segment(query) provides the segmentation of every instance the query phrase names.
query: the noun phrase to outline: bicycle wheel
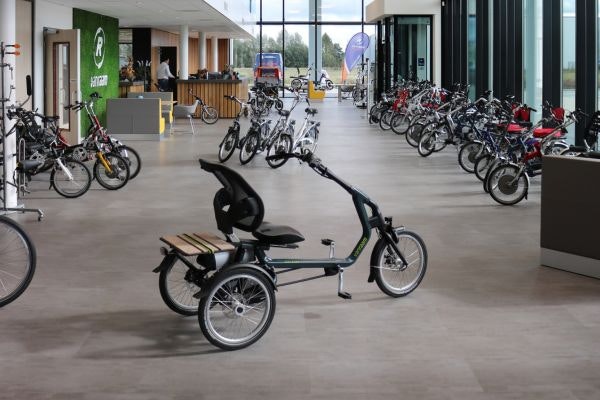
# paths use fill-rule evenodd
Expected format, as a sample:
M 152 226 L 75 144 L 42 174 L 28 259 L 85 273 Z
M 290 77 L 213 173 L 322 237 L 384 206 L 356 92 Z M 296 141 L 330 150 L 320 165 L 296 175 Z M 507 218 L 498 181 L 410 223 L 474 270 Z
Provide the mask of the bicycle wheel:
M 276 303 L 273 285 L 265 274 L 254 269 L 241 266 L 239 267 L 229 268 L 215 275 L 208 290 L 208 294 L 200 300 L 198 311 L 199 324 L 204 335 L 210 343 L 224 350 L 235 350 L 243 348 L 252 344 L 261 338 L 267 331 L 274 317 Z
M 74 198 L 79 197 L 86 193 L 91 185 L 92 177 L 90 172 L 88 169 L 82 162 L 74 160 L 62 161 L 66 171 L 61 168 L 60 166 L 53 168 L 50 177 L 51 184 L 56 192 L 62 196 L 68 198 Z
M 459 164 L 463 170 L 469 173 L 474 173 L 475 169 L 475 163 L 478 157 L 481 153 L 483 149 L 483 144 L 479 142 L 473 142 L 469 142 L 462 146 L 459 152 L 458 157 Z
M 276 139 L 269 147 L 267 153 L 267 157 L 274 155 L 282 154 L 291 153 L 292 149 L 292 139 L 290 135 L 286 134 L 280 134 Z M 286 163 L 288 159 L 283 159 L 276 161 L 270 160 L 267 158 L 267 162 L 269 166 L 275 169 L 280 167 Z
M 98 158 L 94 165 L 94 176 L 101 186 L 109 190 L 117 190 L 125 186 L 129 179 L 130 173 L 129 164 L 119 155 L 115 153 L 103 154 L 111 168 L 111 172 L 107 170 L 102 162 Z
M 325 86 L 327 90 L 332 90 L 334 86 L 333 82 L 332 81 L 328 79 L 329 80 L 326 80 Z
M 422 131 L 417 148 L 419 153 L 422 157 L 426 157 L 430 155 L 434 152 L 437 138 L 436 127 L 436 123 L 432 123 L 425 126 Z
M 371 264 L 375 269 L 375 279 L 378 286 L 384 293 L 392 297 L 400 297 L 405 296 L 417 288 L 426 273 L 427 263 L 427 252 L 426 247 L 422 239 L 415 232 L 400 230 L 395 230 L 399 240 L 397 246 L 407 262 L 407 266 L 403 266 L 400 260 L 391 247 L 387 245 L 384 240 L 379 240 L 374 247 L 371 259 Z
M 390 122 L 391 128 L 393 132 L 399 135 L 406 134 L 411 122 L 410 116 L 405 112 L 400 112 L 395 115 Z
M 303 154 L 307 150 L 314 154 L 316 150 L 318 142 L 318 130 L 314 127 L 309 130 L 301 141 L 301 147 Z
M 227 161 L 233 154 L 237 147 L 238 141 L 238 137 L 237 132 L 233 131 L 229 131 L 224 138 L 219 147 L 218 157 L 220 162 L 223 163 Z
M 27 234 L 17 223 L 6 217 L 0 216 L 0 307 L 7 305 L 16 299 L 23 293 L 30 283 L 34 275 L 36 264 L 36 251 L 33 243 Z
M 172 310 L 182 315 L 187 316 L 197 315 L 199 300 L 193 296 L 200 291 L 203 277 L 199 270 L 192 270 L 179 260 L 178 260 L 169 267 L 161 270 L 159 277 L 159 287 L 161 296 L 166 305 Z
M 215 108 L 208 106 L 204 107 L 203 108 L 201 114 L 201 120 L 207 124 L 211 124 L 211 125 L 217 122 L 219 118 L 218 112 Z
M 294 78 L 296 79 L 292 79 L 291 83 L 290 83 L 292 88 L 297 91 L 301 89 L 302 87 L 302 80 L 298 78 Z
M 281 111 L 283 108 L 283 101 L 281 99 L 277 99 L 274 104 L 274 106 L 277 111 Z
M 408 144 L 413 147 L 417 148 L 420 138 L 422 132 L 425 125 L 422 123 L 416 122 L 418 123 L 415 123 L 411 124 L 406 133 L 405 137 Z
M 499 166 L 492 171 L 489 176 L 488 186 L 491 197 L 500 204 L 505 205 L 513 205 L 518 203 L 528 194 L 529 182 L 525 173 L 519 173 L 520 169 L 515 165 L 510 164 Z
M 446 126 L 442 124 L 442 125 L 437 127 L 436 132 L 436 137 L 435 144 L 433 152 L 439 152 L 446 148 L 448 144 L 449 134 L 448 130 Z
M 382 113 L 380 118 L 379 121 L 380 128 L 383 130 L 390 130 L 391 128 L 391 119 L 392 119 L 394 115 L 394 111 L 391 109 L 389 109 Z
M 484 181 L 486 176 L 489 169 L 493 165 L 494 157 L 490 154 L 486 154 L 484 153 L 476 159 L 474 167 L 475 174 L 479 180 Z
M 258 150 L 260 138 L 258 132 L 249 132 L 246 136 L 244 141 L 240 148 L 239 159 L 242 165 L 244 165 L 251 161 L 256 154 Z
M 374 104 L 371 108 L 369 112 L 369 124 L 372 124 L 379 123 L 379 120 L 380 114 L 383 109 L 383 108 L 381 104 Z
M 135 178 L 139 173 L 141 169 L 142 165 L 142 161 L 137 151 L 130 147 L 125 145 L 117 147 L 116 152 L 124 159 L 128 162 L 129 167 L 130 171 L 130 175 L 129 179 L 131 180 Z

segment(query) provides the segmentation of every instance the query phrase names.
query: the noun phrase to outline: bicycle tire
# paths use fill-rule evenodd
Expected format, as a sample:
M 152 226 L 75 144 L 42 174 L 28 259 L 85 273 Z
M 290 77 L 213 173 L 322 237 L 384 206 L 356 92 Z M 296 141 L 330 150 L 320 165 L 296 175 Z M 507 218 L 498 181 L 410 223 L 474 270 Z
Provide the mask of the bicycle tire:
M 379 125 L 382 130 L 386 131 L 391 129 L 391 125 L 390 124 L 392 119 L 394 115 L 394 111 L 390 108 L 381 114 L 381 116 L 379 120 Z
M 131 180 L 137 177 L 141 169 L 142 165 L 142 160 L 137 151 L 129 146 L 125 145 L 117 146 L 116 152 L 123 158 L 128 162 L 130 170 L 130 175 L 129 179 Z
M 276 169 L 284 165 L 288 160 L 287 158 L 277 161 L 269 160 L 268 157 L 274 155 L 285 153 L 291 153 L 292 149 L 293 141 L 291 136 L 287 134 L 280 134 L 276 140 L 270 145 L 267 151 L 267 163 L 271 168 Z
M 3 256 L 6 254 L 0 254 L 0 308 L 5 306 L 14 301 L 21 296 L 30 284 L 36 269 L 37 255 L 35 247 L 32 240 L 23 228 L 14 221 L 4 216 L 0 216 L 0 243 L 3 243 L 2 251 L 5 253 L 10 252 L 11 256 L 10 258 Z M 24 276 L 20 277 L 12 270 L 11 265 L 14 262 L 18 264 L 23 263 L 25 268 Z M 15 289 L 9 291 L 6 286 L 10 287 L 7 280 L 10 278 L 15 279 L 15 276 L 17 280 Z M 18 260 L 19 256 L 14 255 L 19 252 L 19 246 L 21 249 L 23 260 Z M 15 245 L 15 249 L 10 249 L 11 245 Z M 21 265 L 16 267 L 20 269 Z M 7 293 L 3 294 L 2 290 Z M 8 272 L 9 268 L 12 271 Z
M 405 112 L 396 113 L 390 122 L 390 125 L 393 132 L 399 135 L 406 134 L 411 124 L 411 118 L 409 114 Z
M 97 159 L 94 165 L 94 177 L 102 187 L 108 190 L 117 190 L 122 188 L 128 183 L 130 174 L 129 163 L 118 154 L 114 153 L 108 153 L 104 155 L 113 170 L 112 172 L 107 172 L 101 161 Z
M 80 161 L 70 159 L 63 162 L 66 168 L 70 169 L 72 174 L 77 174 L 77 178 L 75 175 L 73 180 L 68 179 L 59 179 L 64 173 L 61 169 L 53 168 L 50 177 L 51 185 L 57 193 L 66 198 L 76 198 L 81 196 L 89 190 L 92 180 L 92 176 L 88 168 Z M 61 182 L 71 182 L 74 186 L 76 190 L 71 191 L 62 186 Z
M 194 282 L 190 282 L 188 274 L 189 268 L 178 259 L 174 263 L 167 268 L 161 269 L 159 277 L 159 289 L 161 297 L 167 306 L 172 310 L 181 315 L 188 316 L 192 316 L 197 314 L 199 301 L 193 296 L 202 289 Z M 182 279 L 174 276 L 176 274 L 181 276 L 180 272 L 184 275 Z M 186 269 L 182 271 L 178 270 L 180 266 Z M 174 293 L 176 288 L 179 293 Z
M 214 276 L 205 296 L 201 298 L 198 309 L 198 319 L 201 330 L 208 341 L 214 345 L 224 350 L 237 350 L 248 346 L 259 340 L 267 331 L 274 317 L 276 305 L 276 299 L 273 284 L 265 274 L 255 269 L 242 266 L 238 266 L 222 270 Z M 252 311 L 259 315 L 251 314 L 254 318 L 260 317 L 259 322 L 253 321 L 257 327 L 250 326 L 250 331 L 245 336 L 239 337 L 227 333 L 226 325 L 230 324 L 232 329 L 247 330 L 238 320 L 246 317 Z M 224 317 L 219 320 L 217 314 L 220 310 Z M 233 310 L 227 304 L 236 304 Z M 258 310 L 265 310 L 262 314 Z
M 260 140 L 260 136 L 258 132 L 252 132 L 249 133 L 245 136 L 244 141 L 240 145 L 239 159 L 241 164 L 244 165 L 248 163 L 253 159 L 256 154 L 258 150 Z
M 427 250 L 424 242 L 420 236 L 413 232 L 396 229 L 396 235 L 399 240 L 397 244 L 398 248 L 406 259 L 408 266 L 397 265 L 399 261 L 394 259 L 392 265 L 392 259 L 396 257 L 393 251 L 383 239 L 378 240 L 373 249 L 371 257 L 371 266 L 375 268 L 375 280 L 380 290 L 389 296 L 396 298 L 406 296 L 417 288 L 424 278 L 427 268 Z M 415 263 L 418 268 L 414 277 L 408 283 L 401 286 L 396 286 L 392 281 L 392 277 L 388 277 L 387 271 L 399 273 L 413 272 Z
M 226 162 L 233 154 L 238 145 L 238 140 L 239 140 L 237 132 L 232 130 L 228 132 L 219 146 L 219 150 L 218 155 L 219 161 L 222 163 Z
M 425 126 L 423 123 L 415 122 L 410 125 L 405 135 L 405 138 L 408 144 L 413 147 L 417 149 L 418 145 L 422 131 Z
M 514 205 L 520 202 L 527 196 L 529 187 L 529 181 L 524 172 L 517 176 L 519 169 L 516 165 L 501 165 L 497 167 L 490 173 L 488 186 L 490 196 L 498 203 L 502 205 Z M 511 196 L 515 194 L 520 187 L 522 181 L 523 187 L 521 193 L 516 196 L 507 199 L 501 198 L 501 195 Z M 516 181 L 511 184 L 512 179 Z
M 435 131 L 437 123 L 430 123 L 423 128 L 419 141 L 417 148 L 419 154 L 423 157 L 427 157 L 434 152 L 437 138 L 436 131 Z
M 474 173 L 475 169 L 475 163 L 477 158 L 481 153 L 484 145 L 480 142 L 472 141 L 466 143 L 461 147 L 459 151 L 458 158 L 459 164 L 464 171 L 470 173 Z
M 219 116 L 218 111 L 213 107 L 207 106 L 202 108 L 201 117 L 202 121 L 210 125 L 214 124 L 219 120 Z
M 474 166 L 474 171 L 476 176 L 480 181 L 484 182 L 487 175 L 488 171 L 493 164 L 493 158 L 491 154 L 485 154 L 485 153 L 480 156 L 477 159 Z

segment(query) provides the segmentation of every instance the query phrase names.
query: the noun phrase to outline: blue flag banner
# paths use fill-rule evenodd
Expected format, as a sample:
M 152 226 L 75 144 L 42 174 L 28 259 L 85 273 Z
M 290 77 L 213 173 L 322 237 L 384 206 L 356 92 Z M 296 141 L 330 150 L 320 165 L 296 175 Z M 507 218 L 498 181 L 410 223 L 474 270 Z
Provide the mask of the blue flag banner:
M 362 32 L 359 32 L 353 36 L 349 41 L 346 48 L 345 55 L 342 68 L 342 81 L 346 80 L 350 72 L 356 65 L 358 63 L 362 56 L 369 46 L 370 39 L 368 35 Z

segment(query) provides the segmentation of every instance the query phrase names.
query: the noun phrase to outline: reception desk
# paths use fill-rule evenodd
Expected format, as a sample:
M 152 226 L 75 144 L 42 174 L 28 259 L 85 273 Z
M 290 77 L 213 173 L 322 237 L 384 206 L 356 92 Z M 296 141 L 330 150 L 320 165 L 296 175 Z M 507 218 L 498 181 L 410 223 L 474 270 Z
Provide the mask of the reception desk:
M 190 88 L 193 93 L 202 98 L 205 103 L 217 109 L 219 113 L 220 118 L 234 118 L 239 111 L 239 104 L 224 98 L 225 95 L 234 96 L 246 101 L 248 94 L 248 83 L 246 79 L 234 80 L 224 80 L 216 79 L 214 80 L 177 80 L 177 100 L 179 105 L 188 105 L 193 104 L 194 99 L 189 93 Z M 196 110 L 199 112 L 200 108 Z
M 599 240 L 600 214 L 597 209 L 600 202 L 600 187 L 598 183 L 600 175 L 600 160 L 573 157 L 544 156 L 543 163 L 543 173 L 541 203 L 541 265 L 548 266 L 600 279 L 600 244 Z
M 144 92 L 144 81 L 136 81 L 132 82 L 126 81 L 119 81 L 119 98 L 127 98 L 129 93 L 140 93 Z

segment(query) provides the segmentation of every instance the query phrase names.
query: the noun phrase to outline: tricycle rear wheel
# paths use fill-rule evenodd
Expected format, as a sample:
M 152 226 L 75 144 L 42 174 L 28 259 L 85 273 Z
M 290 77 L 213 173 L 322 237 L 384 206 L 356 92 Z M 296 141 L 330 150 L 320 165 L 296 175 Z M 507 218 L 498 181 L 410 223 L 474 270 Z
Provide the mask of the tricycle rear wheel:
M 261 338 L 267 331 L 274 317 L 276 303 L 273 284 L 265 274 L 255 269 L 248 267 L 239 266 L 225 269 L 215 275 L 207 291 L 201 298 L 198 310 L 199 323 L 204 336 L 214 345 L 225 350 L 237 350 L 249 346 Z

